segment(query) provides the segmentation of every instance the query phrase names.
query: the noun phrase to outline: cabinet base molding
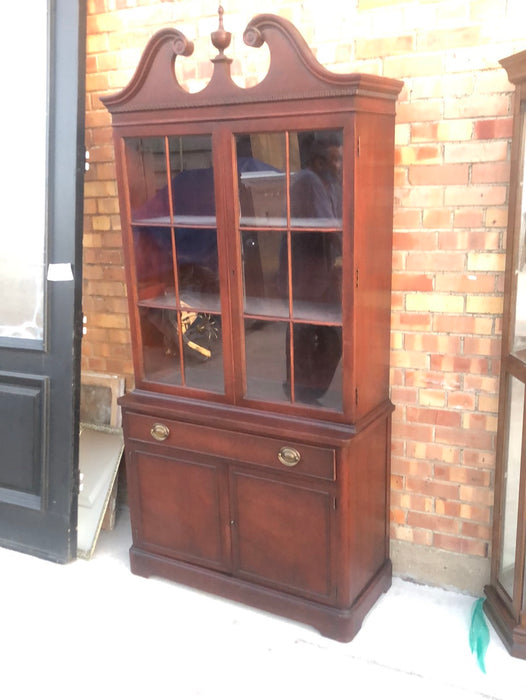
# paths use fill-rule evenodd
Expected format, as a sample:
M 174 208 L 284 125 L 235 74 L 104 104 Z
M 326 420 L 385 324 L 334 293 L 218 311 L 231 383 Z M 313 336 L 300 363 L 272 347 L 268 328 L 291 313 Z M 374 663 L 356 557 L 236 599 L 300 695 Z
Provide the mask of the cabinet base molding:
M 349 608 L 341 609 L 324 605 L 234 578 L 225 574 L 148 552 L 132 546 L 130 550 L 131 572 L 144 577 L 157 576 L 215 595 L 311 626 L 318 630 L 322 636 L 341 642 L 350 642 L 360 630 L 363 620 L 378 598 L 390 588 L 392 577 L 392 567 L 390 559 L 386 560 L 380 569 Z
M 498 592 L 493 586 L 490 585 L 485 587 L 486 600 L 484 606 L 484 610 L 488 618 L 495 628 L 499 636 L 511 655 L 518 658 L 526 660 L 526 632 L 525 628 L 515 621 L 509 610 L 501 598 Z

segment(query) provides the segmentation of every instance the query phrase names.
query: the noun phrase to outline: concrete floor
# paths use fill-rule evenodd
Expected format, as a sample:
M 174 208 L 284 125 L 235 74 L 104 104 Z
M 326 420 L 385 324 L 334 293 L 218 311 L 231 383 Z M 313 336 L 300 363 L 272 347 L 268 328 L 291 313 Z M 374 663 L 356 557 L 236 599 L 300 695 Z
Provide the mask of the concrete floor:
M 477 699 L 522 700 L 526 699 L 526 662 L 511 658 L 491 627 L 491 641 L 486 658 L 487 674 L 482 674 L 469 650 L 468 632 L 473 597 L 411 583 L 395 578 L 391 590 L 371 609 L 358 636 L 348 645 L 325 639 L 310 628 L 158 579 L 144 579 L 131 574 L 127 563 L 131 537 L 128 511 L 119 511 L 115 531 L 102 534 L 92 561 L 78 560 L 64 567 L 0 548 L 2 607 L 0 622 L 0 676 L 4 700 L 24 700 L 37 697 L 70 700 L 122 698 L 232 700 L 365 700 L 383 697 L 392 700 Z

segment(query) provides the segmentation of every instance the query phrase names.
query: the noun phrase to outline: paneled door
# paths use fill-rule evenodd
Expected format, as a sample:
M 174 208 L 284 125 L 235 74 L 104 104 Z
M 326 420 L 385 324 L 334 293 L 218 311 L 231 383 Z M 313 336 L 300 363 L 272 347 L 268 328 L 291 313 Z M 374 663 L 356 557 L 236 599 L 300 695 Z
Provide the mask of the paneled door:
M 0 27 L 0 68 L 3 99 L 0 114 L 0 132 L 2 139 L 2 165 L 0 181 L 0 545 L 63 563 L 75 557 L 78 480 L 78 400 L 82 328 L 81 299 L 81 252 L 84 145 L 85 2 L 81 0 L 26 0 L 22 3 L 10 3 Z

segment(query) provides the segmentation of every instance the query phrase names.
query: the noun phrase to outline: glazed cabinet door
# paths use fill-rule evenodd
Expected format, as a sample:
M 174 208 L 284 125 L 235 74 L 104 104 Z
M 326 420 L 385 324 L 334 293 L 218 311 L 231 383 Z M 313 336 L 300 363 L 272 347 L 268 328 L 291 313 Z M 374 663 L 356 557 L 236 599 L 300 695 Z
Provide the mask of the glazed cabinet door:
M 131 229 L 127 245 L 130 287 L 134 295 L 131 317 L 133 335 L 136 345 L 135 359 L 137 383 L 169 391 L 173 388 L 199 390 L 220 394 L 224 393 L 223 358 L 218 248 L 211 134 L 201 135 L 129 137 L 123 138 L 126 190 L 129 207 Z
M 209 458 L 202 462 L 196 462 L 181 458 L 172 453 L 166 455 L 137 450 L 132 453 L 128 471 L 130 494 L 134 545 L 153 552 L 219 570 L 227 570 L 229 566 L 229 556 L 226 550 L 223 525 L 228 522 L 228 511 L 224 500 L 227 481 L 223 466 Z
M 295 409 L 308 407 L 343 412 L 342 377 L 342 267 L 343 245 L 342 208 L 342 166 L 343 128 L 289 132 L 243 133 L 235 135 L 239 197 L 239 246 L 242 258 L 242 314 L 245 348 L 238 362 L 246 377 L 243 398 L 250 402 L 267 402 L 292 405 Z
M 333 578 L 331 570 L 331 559 L 335 501 L 328 486 L 324 484 L 312 486 L 270 475 L 264 475 L 238 465 L 231 467 L 231 495 L 233 572 L 236 576 L 287 592 L 327 602 L 333 595 Z

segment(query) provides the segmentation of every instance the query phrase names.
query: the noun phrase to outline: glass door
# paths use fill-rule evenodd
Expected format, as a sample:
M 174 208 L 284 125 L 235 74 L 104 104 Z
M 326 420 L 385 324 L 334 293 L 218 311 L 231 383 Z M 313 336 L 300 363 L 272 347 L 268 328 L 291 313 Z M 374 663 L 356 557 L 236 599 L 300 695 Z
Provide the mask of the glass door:
M 238 134 L 236 138 L 237 172 L 240 207 L 239 220 L 243 269 L 243 304 L 246 382 L 245 397 L 250 400 L 278 402 L 342 411 L 342 381 L 341 372 L 342 336 L 342 129 L 333 130 Z
M 125 152 L 131 214 L 133 264 L 138 324 L 135 331 L 139 348 L 140 365 L 136 370 L 137 378 L 158 384 L 204 390 L 219 393 L 224 393 L 222 334 L 219 286 L 218 252 L 211 139 L 209 135 L 125 138 Z

